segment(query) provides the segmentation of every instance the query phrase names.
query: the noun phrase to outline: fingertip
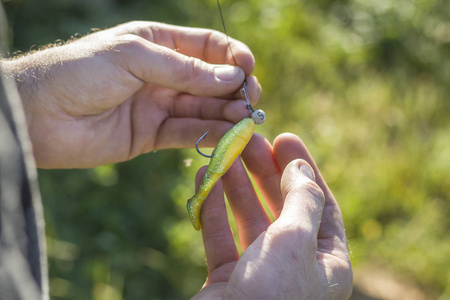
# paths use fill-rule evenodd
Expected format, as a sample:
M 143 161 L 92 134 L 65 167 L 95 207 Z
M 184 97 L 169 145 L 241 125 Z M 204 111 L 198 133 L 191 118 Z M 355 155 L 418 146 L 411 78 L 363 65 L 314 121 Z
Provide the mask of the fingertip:
M 252 137 L 252 138 L 249 143 L 256 144 L 263 144 L 267 146 L 271 149 L 272 149 L 272 145 L 270 143 L 267 139 L 267 138 L 262 135 L 258 133 L 254 133 Z
M 212 83 L 204 85 L 201 91 L 198 91 L 199 94 L 203 93 L 207 94 L 207 91 L 210 91 L 209 96 L 222 96 L 232 94 L 240 88 L 245 79 L 245 72 L 240 66 L 230 65 L 211 65 L 211 69 L 205 71 L 210 73 L 213 79 Z M 208 63 L 203 63 L 206 65 Z
M 231 45 L 232 51 L 236 60 L 237 65 L 241 66 L 247 75 L 253 73 L 255 65 L 255 59 L 249 47 L 243 43 L 234 39 L 231 39 Z
M 305 163 L 303 165 L 302 163 L 299 169 L 302 174 L 308 178 L 313 181 L 315 181 L 315 175 L 312 169 L 309 165 L 310 164 Z
M 229 65 L 217 65 L 213 67 L 213 72 L 216 79 L 218 81 L 221 83 L 227 83 L 242 82 L 245 77 L 245 75 L 244 70 L 237 66 Z
M 299 158 L 305 159 L 310 163 L 312 163 L 312 158 L 311 158 L 307 149 L 300 137 L 294 134 L 290 133 L 283 133 L 276 137 L 273 144 L 274 153 L 277 162 L 282 170 L 293 160 Z
M 315 174 L 312 168 L 306 160 L 302 159 L 296 159 L 292 161 L 286 166 L 286 169 L 291 168 L 295 168 L 303 175 L 309 179 L 313 181 L 315 181 Z
M 275 138 L 273 143 L 274 147 L 275 148 L 285 147 L 286 145 L 290 145 L 293 143 L 298 144 L 302 144 L 303 146 L 303 142 L 301 138 L 294 134 L 292 133 L 287 132 L 279 134 L 276 138 Z
M 257 76 L 247 76 L 246 79 L 250 101 L 252 105 L 256 105 L 258 104 L 261 97 L 262 91 L 261 85 L 259 83 L 256 77 Z
M 180 91 L 189 93 L 193 95 L 218 97 L 231 94 L 241 86 L 245 78 L 245 71 L 239 66 L 224 64 L 211 64 L 198 58 L 188 57 L 182 54 L 172 51 L 173 58 L 166 58 L 166 63 L 159 68 L 163 71 L 154 74 L 154 80 L 162 85 L 174 88 Z
M 281 178 L 281 182 L 280 186 L 283 197 L 284 199 L 291 189 L 295 188 L 297 182 L 296 180 L 300 173 L 300 169 L 301 165 L 305 162 L 303 159 L 295 159 L 291 161 L 284 167 Z
M 286 166 L 282 175 L 281 182 L 281 190 L 284 197 L 290 192 L 299 188 L 303 188 L 304 185 L 308 186 L 308 189 L 312 187 L 316 189 L 321 190 L 321 188 L 316 184 L 315 179 L 315 173 L 309 163 L 303 159 L 294 159 Z
M 197 190 L 199 188 L 201 181 L 203 177 L 206 172 L 208 166 L 204 165 L 206 166 L 203 166 L 197 171 L 195 179 L 195 189 Z

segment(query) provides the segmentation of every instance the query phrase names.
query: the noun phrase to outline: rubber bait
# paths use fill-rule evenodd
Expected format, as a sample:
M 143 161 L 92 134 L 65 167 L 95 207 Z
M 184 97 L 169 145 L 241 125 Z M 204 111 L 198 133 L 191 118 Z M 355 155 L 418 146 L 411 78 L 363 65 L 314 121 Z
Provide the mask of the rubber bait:
M 201 226 L 200 214 L 202 205 L 219 179 L 227 172 L 235 160 L 242 152 L 250 140 L 255 130 L 255 124 L 262 124 L 266 118 L 264 111 L 259 109 L 254 110 L 250 102 L 248 92 L 246 79 L 240 93 L 246 99 L 247 107 L 251 112 L 251 118 L 245 118 L 236 124 L 222 137 L 211 156 L 203 154 L 198 148 L 199 142 L 205 138 L 208 132 L 207 132 L 197 141 L 196 146 L 197 152 L 203 156 L 211 158 L 208 168 L 202 180 L 199 188 L 193 197 L 188 200 L 187 204 L 187 208 L 192 224 L 196 230 L 200 230 Z M 217 0 L 224 30 L 227 37 L 228 45 L 235 63 L 237 65 L 236 61 L 233 55 L 223 19 L 219 1 Z

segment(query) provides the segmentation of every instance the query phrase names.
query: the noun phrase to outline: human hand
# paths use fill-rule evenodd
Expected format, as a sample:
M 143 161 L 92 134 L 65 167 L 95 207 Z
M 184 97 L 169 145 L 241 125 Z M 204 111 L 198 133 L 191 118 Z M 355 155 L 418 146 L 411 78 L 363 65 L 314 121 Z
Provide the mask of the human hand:
M 237 160 L 230 170 L 223 176 L 223 187 L 235 218 L 243 254 L 240 258 L 228 222 L 222 189 L 222 182 L 218 183 L 202 207 L 202 233 L 206 255 L 209 275 L 203 289 L 192 299 L 349 299 L 352 288 L 352 273 L 343 222 L 340 210 L 336 201 L 326 184 L 302 141 L 294 134 L 282 134 L 274 142 L 273 148 L 263 137 L 255 135 L 243 153 L 242 157 L 276 220 L 272 223 L 263 208 L 241 162 Z
M 238 41 L 230 39 L 234 55 L 240 67 L 234 66 L 225 35 L 211 30 L 181 27 L 151 22 L 131 22 L 106 30 L 97 32 L 62 46 L 47 49 L 2 62 L 2 69 L 16 79 L 23 104 L 37 166 L 43 168 L 81 168 L 128 160 L 140 154 L 159 149 L 192 147 L 200 136 L 209 128 L 211 132 L 203 146 L 213 146 L 233 124 L 249 114 L 244 101 L 230 101 L 241 98 L 237 91 L 246 77 L 251 100 L 255 103 L 259 100 L 261 89 L 255 77 L 250 76 L 254 67 L 254 59 L 249 49 Z

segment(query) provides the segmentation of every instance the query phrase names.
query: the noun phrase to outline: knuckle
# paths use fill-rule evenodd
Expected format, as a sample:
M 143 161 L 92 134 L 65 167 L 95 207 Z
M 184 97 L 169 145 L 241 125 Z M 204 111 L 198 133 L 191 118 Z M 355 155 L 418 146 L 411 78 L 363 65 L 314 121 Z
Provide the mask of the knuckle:
M 156 22 L 136 21 L 132 21 L 127 23 L 126 22 L 126 26 L 131 29 L 129 30 L 133 33 L 138 36 L 150 41 L 153 41 L 154 37 L 154 32 L 159 30 L 159 26 L 160 24 Z
M 205 73 L 203 72 L 204 66 L 205 68 L 204 63 L 200 60 L 194 57 L 186 57 L 184 60 L 183 64 L 181 64 L 181 67 L 178 73 L 180 82 L 185 82 L 185 83 L 188 89 L 194 80 L 196 82 L 200 81 L 201 82 L 206 79 L 205 77 Z
M 312 195 L 313 195 L 313 197 L 323 203 L 325 202 L 325 198 L 324 194 L 322 190 L 317 183 L 311 180 L 309 180 L 302 184 L 305 190 L 305 191 Z
M 124 34 L 126 35 L 119 36 L 109 41 L 109 43 L 104 45 L 106 49 L 105 53 L 111 60 L 116 62 L 121 65 L 129 65 L 130 63 L 134 64 L 136 60 L 137 54 L 145 50 L 145 45 L 143 40 L 141 37 L 131 34 Z
M 116 50 L 126 51 L 127 50 L 137 50 L 142 48 L 143 46 L 143 41 L 141 37 L 133 34 L 125 34 L 125 35 L 118 37 L 117 38 L 115 42 L 116 46 Z
M 311 180 L 305 180 L 307 181 L 303 181 L 299 184 L 293 187 L 287 192 L 286 197 L 304 197 L 310 195 L 313 199 L 322 204 L 325 202 L 325 198 L 324 194 L 322 190 L 317 183 Z
M 105 43 L 103 52 L 113 65 L 120 67 L 126 70 L 134 70 L 133 73 L 138 73 L 142 72 L 142 63 L 138 61 L 141 53 L 147 52 L 144 39 L 136 35 L 132 34 L 125 34 L 114 38 Z

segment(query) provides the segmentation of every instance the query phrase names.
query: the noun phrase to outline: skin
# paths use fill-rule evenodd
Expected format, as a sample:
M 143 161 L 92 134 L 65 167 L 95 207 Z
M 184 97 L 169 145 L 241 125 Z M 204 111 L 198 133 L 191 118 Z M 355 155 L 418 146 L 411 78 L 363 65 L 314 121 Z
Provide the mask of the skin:
M 249 115 L 244 102 L 239 100 L 239 88 L 246 77 L 251 99 L 256 103 L 260 96 L 260 86 L 251 74 L 254 66 L 254 59 L 249 49 L 239 41 L 231 40 L 233 51 L 240 67 L 233 67 L 231 55 L 224 35 L 215 31 L 180 27 L 148 22 L 132 22 L 92 34 L 74 42 L 7 61 L 2 61 L 2 70 L 17 81 L 35 157 L 38 167 L 53 168 L 84 168 L 130 159 L 142 153 L 157 149 L 191 147 L 208 127 L 212 136 L 203 145 L 212 147 L 236 122 Z M 242 164 L 237 161 L 216 185 L 201 209 L 202 231 L 209 273 L 205 286 L 194 299 L 347 299 L 351 292 L 351 268 L 341 214 L 338 205 L 301 140 L 294 135 L 282 135 L 275 140 L 273 147 L 261 136 L 255 135 L 241 155 L 276 220 L 272 223 L 262 207 Z M 238 226 L 239 237 L 245 254 L 239 257 L 227 219 L 223 196 L 223 189 L 227 195 Z M 308 171 L 302 165 L 311 167 L 315 175 Z M 205 168 L 196 180 L 199 184 Z
M 273 146 L 261 136 L 255 135 L 241 155 L 276 221 L 271 222 L 260 201 L 240 160 L 236 161 L 230 169 L 216 185 L 205 202 L 201 214 L 203 228 L 202 233 L 209 275 L 202 290 L 192 299 L 349 299 L 352 289 L 352 273 L 342 216 L 337 203 L 303 142 L 294 134 L 283 134 L 275 139 Z M 234 218 L 237 224 L 239 238 L 243 253 L 240 258 L 229 225 L 224 201 L 223 190 L 227 196 Z M 199 170 L 197 183 L 205 170 Z
M 249 118 L 244 118 L 225 134 L 216 147 L 207 170 L 195 195 L 188 200 L 187 207 L 192 224 L 196 230 L 200 230 L 201 226 L 200 217 L 201 208 L 203 203 L 208 196 L 214 186 L 217 182 L 228 170 L 236 159 L 241 153 L 250 140 L 255 129 L 255 122 Z
M 255 77 L 251 76 L 254 66 L 254 58 L 247 46 L 235 40 L 229 39 L 239 67 L 235 67 L 224 34 L 211 30 L 181 27 L 151 22 L 131 22 L 106 30 L 97 32 L 63 46 L 48 49 L 2 62 L 2 70 L 16 79 L 23 104 L 37 167 L 43 168 L 84 168 L 128 160 L 140 154 L 155 150 L 171 148 L 190 148 L 204 132 L 206 128 L 211 130 L 210 138 L 202 145 L 212 147 L 237 122 L 249 115 L 238 91 L 246 77 L 251 99 L 257 104 L 261 89 Z

